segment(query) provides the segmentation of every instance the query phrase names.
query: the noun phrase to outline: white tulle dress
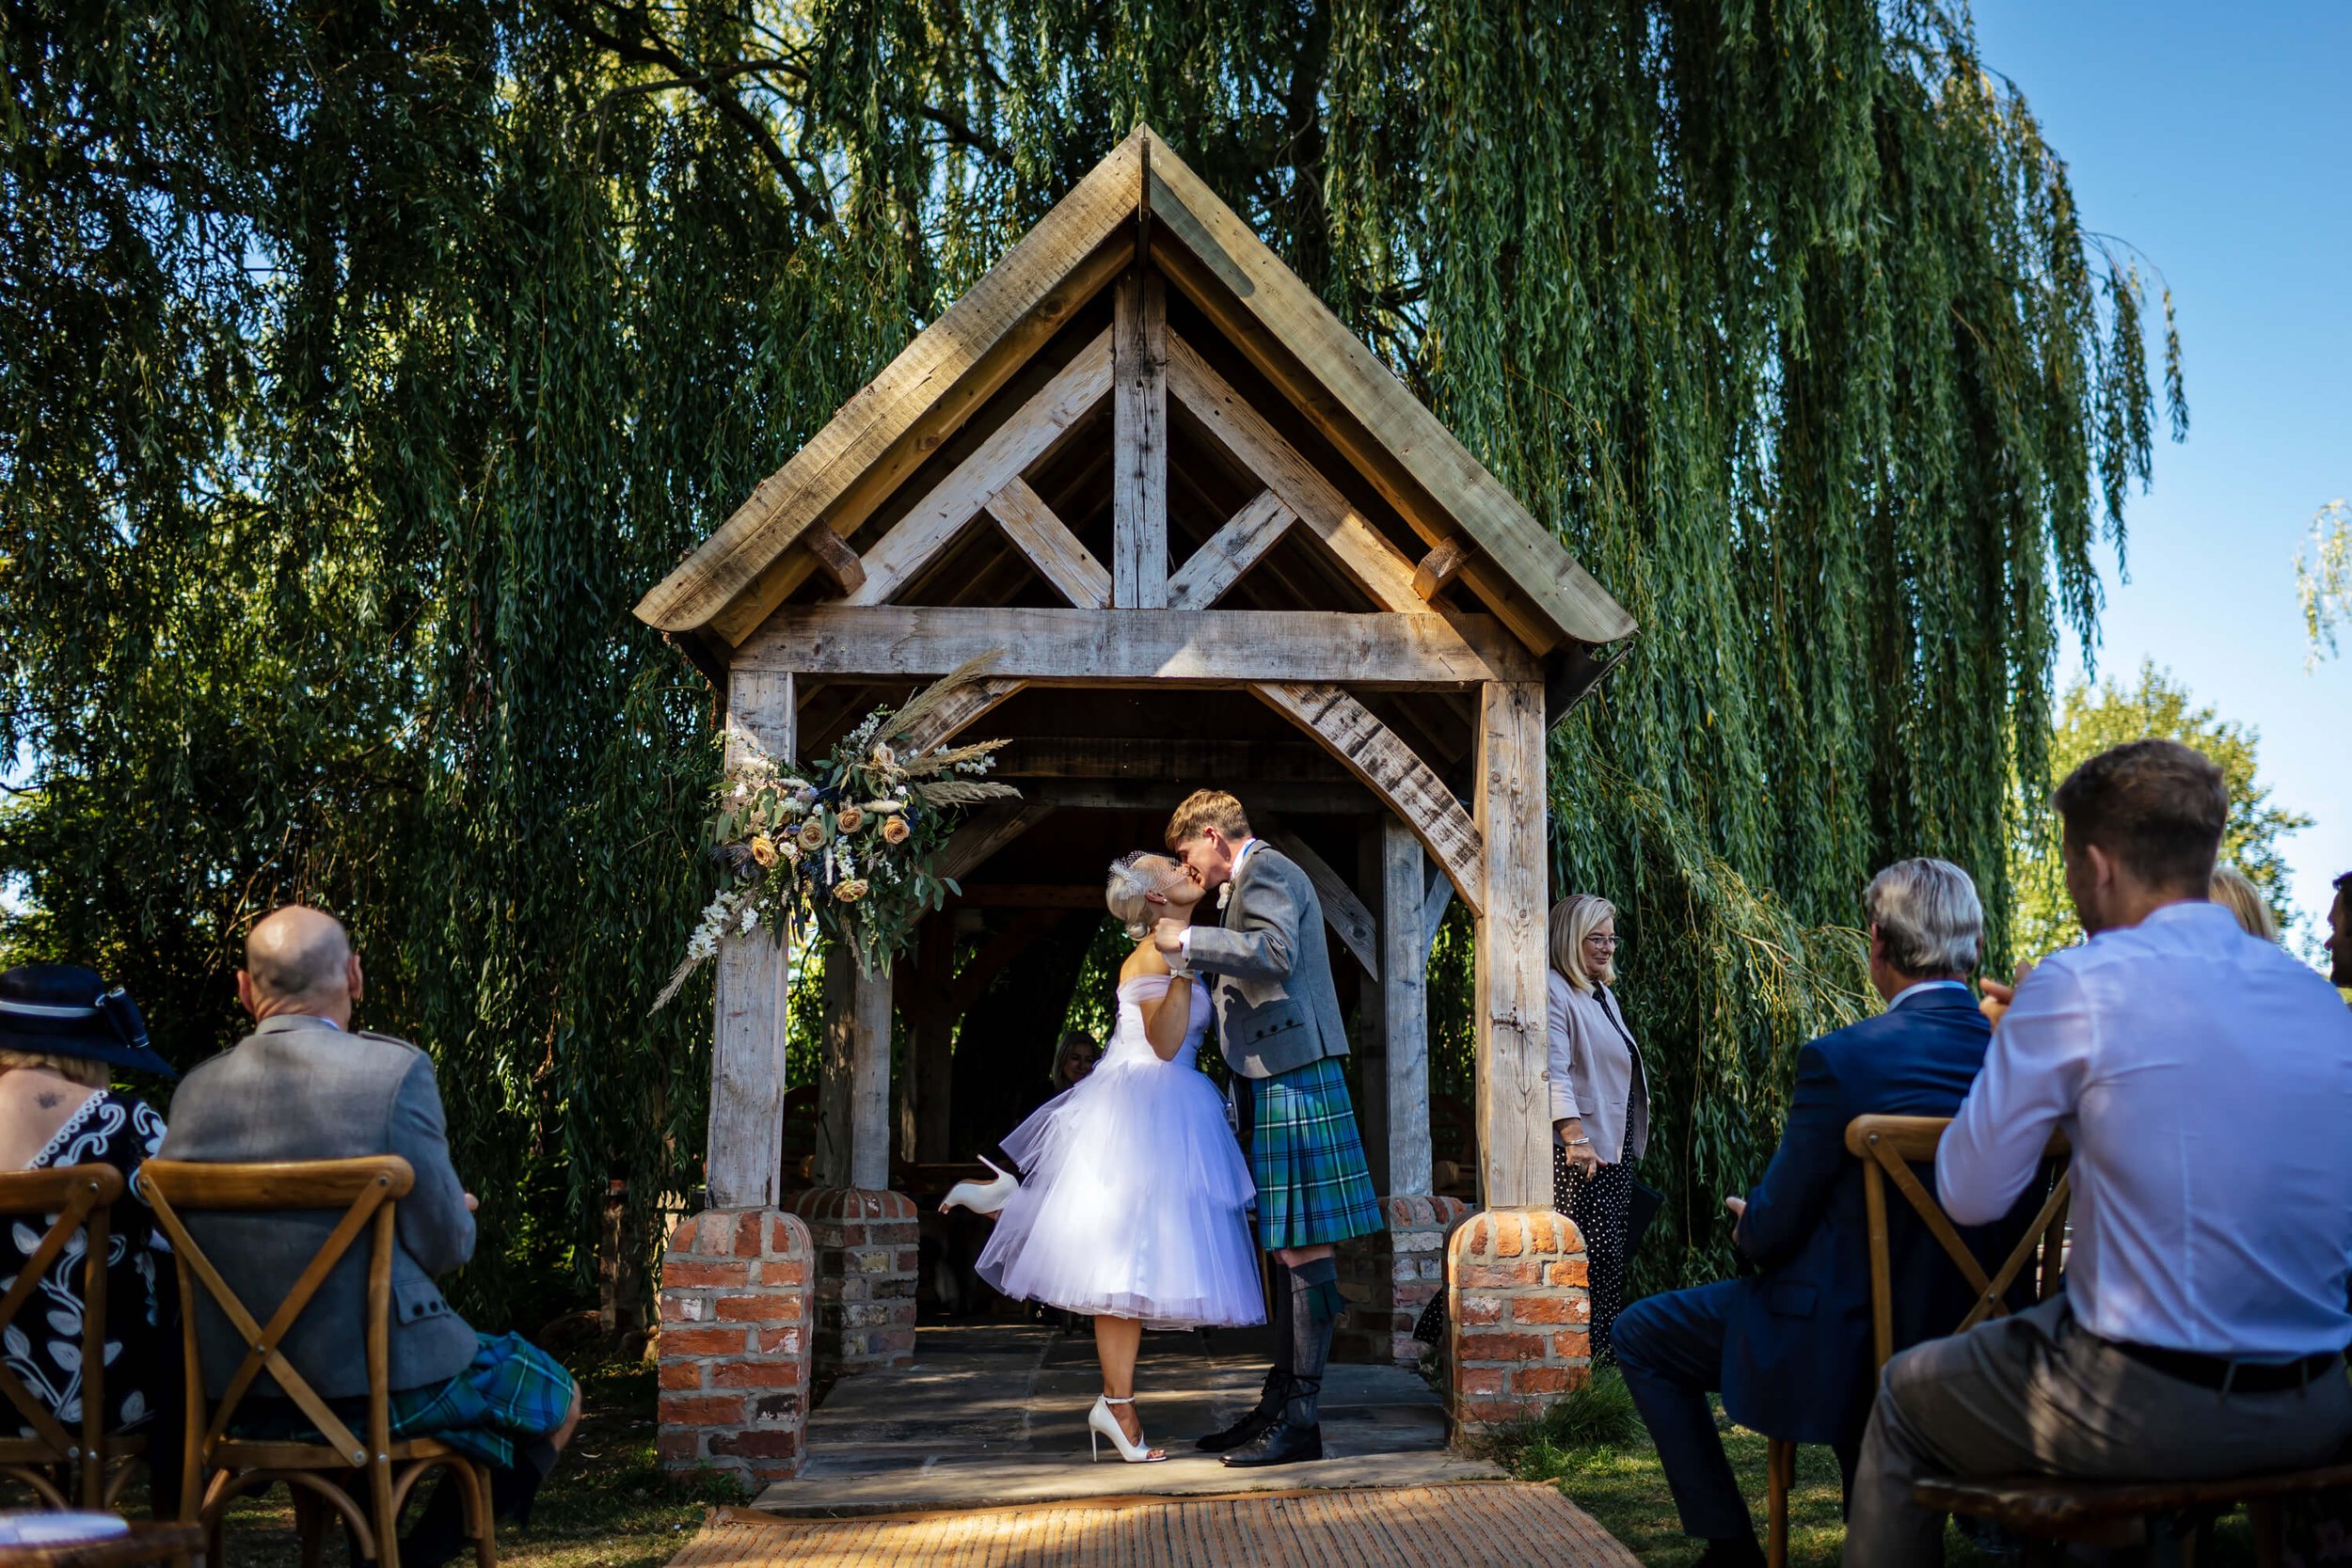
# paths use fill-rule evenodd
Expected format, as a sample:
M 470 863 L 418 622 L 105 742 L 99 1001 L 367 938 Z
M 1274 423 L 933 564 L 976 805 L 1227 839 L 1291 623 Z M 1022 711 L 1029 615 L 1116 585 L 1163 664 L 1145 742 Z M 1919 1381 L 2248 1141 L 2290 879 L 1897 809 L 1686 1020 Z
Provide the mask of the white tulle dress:
M 1101 1060 L 1087 1077 L 1041 1107 L 1003 1141 L 1022 1171 L 1021 1186 L 1005 1206 L 977 1265 L 979 1275 L 1003 1293 L 1084 1314 L 1140 1318 L 1162 1325 L 1242 1325 L 1263 1321 L 1258 1255 L 1243 1215 L 1255 1188 L 1215 1085 L 1194 1064 L 1212 1015 L 1204 986 L 1194 981 L 1186 1041 L 1172 1061 L 1161 1061 L 1147 1037 L 1139 1003 L 1161 996 L 1170 982 L 1167 976 L 1141 976 L 1120 985 L 1117 1024 Z

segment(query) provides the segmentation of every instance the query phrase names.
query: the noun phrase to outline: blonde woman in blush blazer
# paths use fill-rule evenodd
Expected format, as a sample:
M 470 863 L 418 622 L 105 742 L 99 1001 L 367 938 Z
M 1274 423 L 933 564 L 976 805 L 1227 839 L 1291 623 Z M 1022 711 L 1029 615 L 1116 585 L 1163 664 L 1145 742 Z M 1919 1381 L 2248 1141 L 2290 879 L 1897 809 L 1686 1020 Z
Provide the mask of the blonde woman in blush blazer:
M 1633 1166 L 1645 1149 L 1649 1128 L 1648 1090 L 1639 1051 L 1610 987 L 1616 977 L 1614 907 L 1594 895 L 1574 895 L 1554 905 L 1549 918 L 1550 970 L 1548 979 L 1549 1055 L 1548 1074 L 1555 1139 L 1555 1208 L 1574 1221 L 1583 1235 L 1588 1258 L 1591 1354 L 1596 1366 L 1614 1363 L 1610 1328 L 1621 1305 Z

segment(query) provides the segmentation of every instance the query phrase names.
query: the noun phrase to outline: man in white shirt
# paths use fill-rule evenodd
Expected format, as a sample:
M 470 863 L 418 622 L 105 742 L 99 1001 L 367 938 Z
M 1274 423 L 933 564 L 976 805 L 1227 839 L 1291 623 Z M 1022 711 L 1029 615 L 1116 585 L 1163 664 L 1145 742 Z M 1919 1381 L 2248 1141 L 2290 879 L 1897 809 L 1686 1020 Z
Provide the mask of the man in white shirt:
M 1846 1560 L 1869 1567 L 1940 1561 L 1944 1523 L 1913 1502 L 1913 1485 L 1927 1475 L 2021 1475 L 2152 1481 L 2218 1477 L 2326 1462 L 2352 1436 L 2352 1392 L 2340 1353 L 2352 1339 L 2352 1019 L 2324 978 L 2204 900 L 2228 806 L 2220 771 L 2201 754 L 2170 740 L 2122 745 L 2085 763 L 2057 791 L 2066 879 L 2089 941 L 2019 972 L 2016 988 L 1986 985 L 1997 1028 L 1984 1068 L 1940 1147 L 1938 1196 L 1954 1221 L 1976 1224 L 2002 1214 L 2032 1177 L 2051 1132 L 2063 1130 L 2074 1147 L 2072 1250 L 2063 1294 L 2024 1313 L 1905 1353 L 1888 1363 L 1863 1447 Z

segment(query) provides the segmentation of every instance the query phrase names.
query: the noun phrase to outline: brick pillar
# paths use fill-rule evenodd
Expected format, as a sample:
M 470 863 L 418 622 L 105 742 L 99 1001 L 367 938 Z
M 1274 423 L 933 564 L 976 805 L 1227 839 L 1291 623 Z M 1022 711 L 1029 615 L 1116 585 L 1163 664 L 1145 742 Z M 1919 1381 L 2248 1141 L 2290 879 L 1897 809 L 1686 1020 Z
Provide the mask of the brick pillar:
M 1388 1227 L 1340 1248 L 1341 1290 L 1348 1304 L 1334 1338 L 1334 1354 L 1343 1360 L 1415 1365 L 1422 1348 L 1412 1337 L 1413 1326 L 1428 1302 L 1445 1289 L 1446 1239 L 1470 1212 L 1469 1205 L 1452 1196 L 1390 1196 L 1381 1200 Z
M 1446 1248 L 1450 1345 L 1449 1419 L 1456 1434 L 1541 1411 L 1555 1397 L 1583 1386 L 1589 1375 L 1589 1307 L 1584 1243 L 1573 1222 L 1549 1209 L 1502 1209 L 1473 1214 L 1454 1230 Z
M 796 1195 L 793 1209 L 806 1223 L 814 1243 L 817 1270 L 815 1332 L 816 1373 L 820 1382 L 880 1368 L 911 1365 L 914 1341 L 918 1228 L 913 1201 L 905 1196 L 885 1191 L 817 1188 Z
M 803 1221 L 776 1210 L 712 1210 L 682 1220 L 664 1251 L 660 1299 L 658 1454 L 663 1469 L 685 1471 L 706 1466 L 734 1474 L 749 1492 L 796 1473 L 803 1456 L 811 1382 L 813 1242 Z

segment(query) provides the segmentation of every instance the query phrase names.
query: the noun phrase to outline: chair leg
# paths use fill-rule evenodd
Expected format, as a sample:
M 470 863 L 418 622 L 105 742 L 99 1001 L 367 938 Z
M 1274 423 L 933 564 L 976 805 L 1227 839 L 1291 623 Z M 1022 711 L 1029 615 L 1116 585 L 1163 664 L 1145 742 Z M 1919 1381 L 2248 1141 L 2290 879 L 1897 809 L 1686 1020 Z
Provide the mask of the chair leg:
M 474 1530 L 477 1568 L 497 1568 L 496 1520 L 492 1510 L 490 1469 L 486 1466 L 467 1460 L 458 1467 L 468 1482 L 469 1515 Z
M 377 1539 L 377 1568 L 399 1568 L 398 1514 L 394 1499 L 391 1469 L 389 1458 L 379 1457 L 368 1465 L 372 1507 L 370 1511 Z
M 324 1556 L 327 1506 L 322 1498 L 306 1487 L 295 1485 L 291 1487 L 296 1532 L 299 1544 L 302 1568 L 320 1568 Z
M 1768 1444 L 1767 1462 L 1767 1528 L 1766 1558 L 1769 1568 L 1787 1568 L 1788 1543 L 1788 1497 L 1793 1484 L 1796 1446 L 1793 1442 L 1772 1438 Z

